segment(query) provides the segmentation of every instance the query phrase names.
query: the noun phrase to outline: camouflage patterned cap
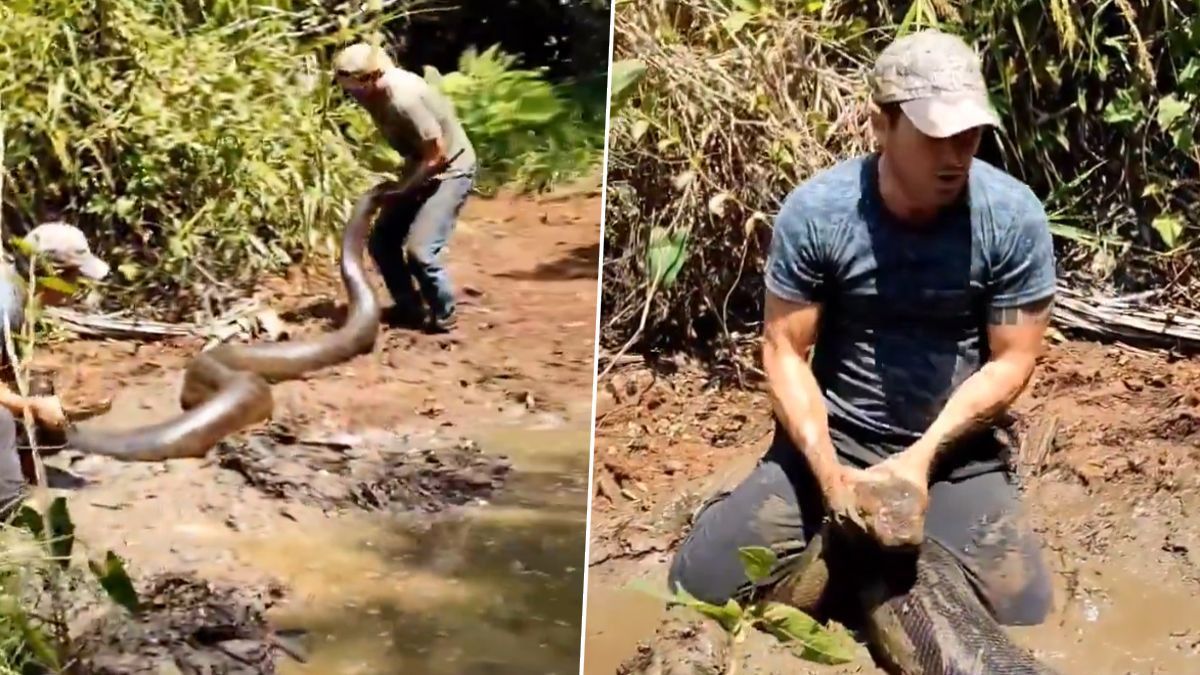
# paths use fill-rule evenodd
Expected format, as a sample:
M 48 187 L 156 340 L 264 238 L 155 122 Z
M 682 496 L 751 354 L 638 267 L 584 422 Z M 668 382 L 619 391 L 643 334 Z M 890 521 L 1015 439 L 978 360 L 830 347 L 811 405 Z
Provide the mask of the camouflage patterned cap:
M 989 102 L 980 59 L 973 49 L 959 37 L 937 30 L 925 30 L 898 38 L 880 53 L 869 76 L 872 96 L 876 103 L 899 103 L 905 114 L 922 133 L 937 138 L 944 138 L 977 126 L 1000 126 L 999 116 Z

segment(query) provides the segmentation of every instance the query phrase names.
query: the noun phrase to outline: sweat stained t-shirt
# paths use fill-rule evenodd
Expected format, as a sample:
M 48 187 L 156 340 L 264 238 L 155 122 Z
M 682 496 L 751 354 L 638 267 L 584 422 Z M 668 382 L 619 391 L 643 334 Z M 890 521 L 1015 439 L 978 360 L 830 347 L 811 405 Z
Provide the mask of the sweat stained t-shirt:
M 944 211 L 935 222 L 915 228 L 895 220 L 883 205 L 878 188 L 878 155 L 871 154 L 844 161 L 811 177 L 788 194 L 777 217 L 765 272 L 765 287 L 784 300 L 824 304 L 811 367 L 823 393 L 839 455 L 860 466 L 873 464 L 909 446 L 929 427 L 956 388 L 987 361 L 989 354 L 986 324 L 989 310 L 1017 307 L 1053 296 L 1056 285 L 1055 260 L 1048 220 L 1040 201 L 1024 183 L 982 160 L 973 160 L 965 199 Z M 994 430 L 989 430 L 951 451 L 954 459 L 939 471 L 940 477 L 959 478 L 1003 467 L 1005 459 Z M 792 446 L 786 431 L 777 423 L 776 442 Z M 849 437 L 850 442 L 836 443 L 837 437 Z

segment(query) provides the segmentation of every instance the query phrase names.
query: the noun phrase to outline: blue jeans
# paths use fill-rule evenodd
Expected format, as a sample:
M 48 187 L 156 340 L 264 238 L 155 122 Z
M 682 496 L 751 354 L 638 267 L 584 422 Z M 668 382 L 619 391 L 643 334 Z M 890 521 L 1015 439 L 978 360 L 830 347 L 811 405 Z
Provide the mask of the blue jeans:
M 399 198 L 381 208 L 368 243 L 369 252 L 378 267 L 393 300 L 398 308 L 419 307 L 414 285 L 435 319 L 446 319 L 455 312 L 455 299 L 449 276 L 440 258 L 453 231 L 459 213 L 474 183 L 473 177 L 456 177 L 430 183 L 409 196 Z

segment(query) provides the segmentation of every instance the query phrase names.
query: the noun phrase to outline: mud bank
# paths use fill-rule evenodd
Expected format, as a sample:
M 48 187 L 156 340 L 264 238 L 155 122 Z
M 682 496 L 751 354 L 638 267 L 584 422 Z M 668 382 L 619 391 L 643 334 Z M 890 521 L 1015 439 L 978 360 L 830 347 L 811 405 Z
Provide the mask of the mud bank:
M 305 439 L 278 428 L 268 433 L 256 434 L 223 443 L 216 450 L 219 466 L 242 476 L 250 487 L 277 499 L 307 503 L 328 511 L 348 508 L 432 512 L 486 498 L 502 487 L 512 466 L 505 457 L 484 455 L 478 445 L 466 438 L 456 441 L 428 434 L 422 437 L 379 430 L 358 434 L 340 434 L 334 437 Z
M 1055 582 L 1055 608 L 1043 625 L 1010 629 L 1015 638 L 1065 675 L 1143 675 L 1194 672 L 1200 655 L 1200 518 L 1200 478 L 1193 469 L 1200 457 L 1200 363 L 1086 343 L 1054 345 L 1017 408 L 1021 450 L 1017 459 L 1030 519 L 1043 541 Z M 589 583 L 587 674 L 636 673 L 650 665 L 663 668 L 644 672 L 679 672 L 667 666 L 689 660 L 703 672 L 722 673 L 728 668 L 726 636 L 682 609 L 664 613 L 661 603 L 627 588 L 635 580 L 663 585 L 670 556 L 686 530 L 692 510 L 716 489 L 737 483 L 765 449 L 772 429 L 767 399 L 758 391 L 710 390 L 695 371 L 664 378 L 636 368 L 617 373 L 599 401 L 592 554 Z M 767 635 L 755 634 L 734 659 L 739 673 L 795 672 L 804 673 L 880 672 L 866 654 L 848 667 L 819 666 L 798 659 Z M 698 655 L 687 637 L 703 629 L 714 646 Z

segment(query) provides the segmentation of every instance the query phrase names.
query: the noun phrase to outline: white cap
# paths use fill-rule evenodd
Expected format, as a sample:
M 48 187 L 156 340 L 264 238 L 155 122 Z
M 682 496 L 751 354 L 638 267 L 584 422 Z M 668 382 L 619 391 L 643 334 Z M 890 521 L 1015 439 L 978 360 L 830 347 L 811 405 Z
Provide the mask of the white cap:
M 69 269 L 77 270 L 84 276 L 94 280 L 104 279 L 109 271 L 109 265 L 91 252 L 90 246 L 84 233 L 76 227 L 63 222 L 50 222 L 39 225 L 24 238 L 37 254 L 51 259 L 56 265 Z

